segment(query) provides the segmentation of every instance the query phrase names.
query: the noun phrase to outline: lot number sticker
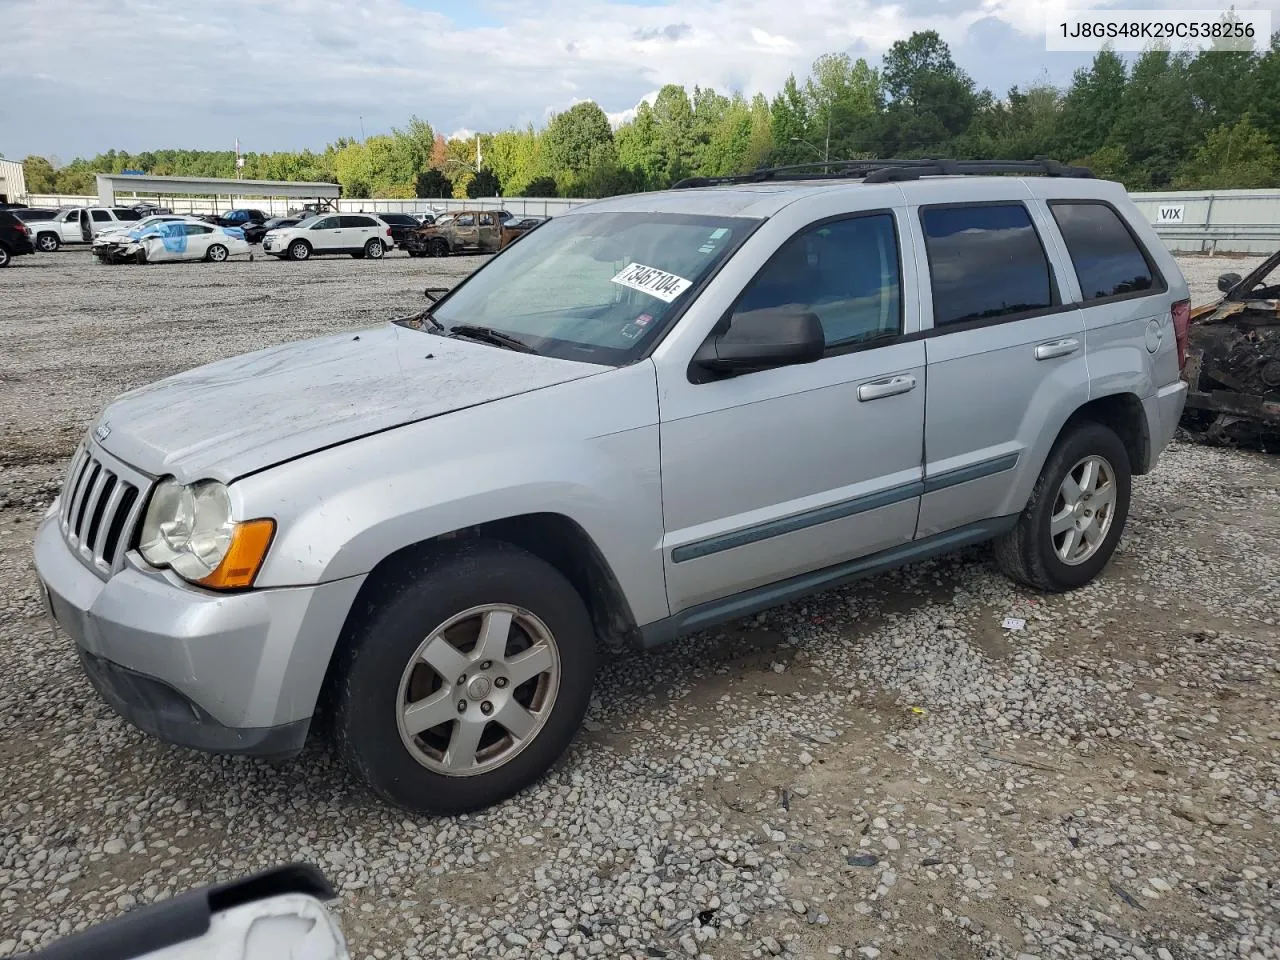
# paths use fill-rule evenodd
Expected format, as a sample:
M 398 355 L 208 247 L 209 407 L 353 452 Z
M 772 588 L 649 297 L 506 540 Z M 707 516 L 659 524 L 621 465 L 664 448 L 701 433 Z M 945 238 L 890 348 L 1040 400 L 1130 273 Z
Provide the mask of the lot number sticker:
M 691 285 L 691 281 L 674 274 L 641 264 L 632 262 L 612 278 L 612 282 L 646 293 L 665 302 L 670 303 Z
M 1185 205 L 1159 205 L 1157 212 L 1156 224 L 1184 224 Z

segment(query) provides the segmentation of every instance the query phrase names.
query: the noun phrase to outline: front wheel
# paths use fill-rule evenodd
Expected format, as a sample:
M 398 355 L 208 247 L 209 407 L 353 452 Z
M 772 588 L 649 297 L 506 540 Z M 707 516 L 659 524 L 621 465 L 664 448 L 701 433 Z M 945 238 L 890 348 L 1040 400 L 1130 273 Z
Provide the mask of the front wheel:
M 487 807 L 515 794 L 543 776 L 569 746 L 585 714 L 596 669 L 596 645 L 590 618 L 580 595 L 558 570 L 531 554 L 499 542 L 482 542 L 443 552 L 418 569 L 397 574 L 381 586 L 343 640 L 344 651 L 335 671 L 334 733 L 338 750 L 351 769 L 385 800 L 417 812 L 451 815 Z
M 42 252 L 50 253 L 58 251 L 61 245 L 60 237 L 53 233 L 48 232 L 38 234 L 36 242 L 37 249 Z
M 381 240 L 376 239 L 372 239 L 367 242 L 364 249 L 364 253 L 368 258 L 375 259 L 381 259 L 385 253 L 385 248 Z
M 297 261 L 303 261 L 308 259 L 311 255 L 311 246 L 305 241 L 299 240 L 293 242 L 288 249 L 288 255 L 290 259 Z
M 229 255 L 228 249 L 224 246 L 220 244 L 213 244 L 208 249 L 206 255 L 206 260 L 213 262 L 223 262 L 227 260 Z
M 1083 586 L 1093 580 L 1108 563 L 1120 539 L 1127 517 L 1132 489 L 1131 468 L 1126 447 L 1114 431 L 1098 423 L 1084 422 L 1070 429 L 1054 447 L 1013 530 L 996 540 L 995 553 L 998 565 L 1008 576 L 1046 592 L 1062 592 Z
M 450 253 L 450 248 L 448 242 L 442 238 L 436 238 L 431 243 L 429 249 L 430 255 L 434 257 L 447 257 Z

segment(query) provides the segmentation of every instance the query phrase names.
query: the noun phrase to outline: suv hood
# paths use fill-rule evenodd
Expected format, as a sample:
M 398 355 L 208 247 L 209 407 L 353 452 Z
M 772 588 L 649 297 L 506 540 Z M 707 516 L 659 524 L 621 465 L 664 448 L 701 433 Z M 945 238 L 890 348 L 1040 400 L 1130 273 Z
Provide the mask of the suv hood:
M 438 336 L 389 323 L 385 326 L 283 345 L 196 368 L 119 396 L 106 408 L 92 433 L 106 450 L 140 470 L 156 476 L 172 475 L 183 483 L 210 477 L 225 482 L 314 451 L 397 426 L 602 372 L 608 367 L 514 352 L 482 344 Z

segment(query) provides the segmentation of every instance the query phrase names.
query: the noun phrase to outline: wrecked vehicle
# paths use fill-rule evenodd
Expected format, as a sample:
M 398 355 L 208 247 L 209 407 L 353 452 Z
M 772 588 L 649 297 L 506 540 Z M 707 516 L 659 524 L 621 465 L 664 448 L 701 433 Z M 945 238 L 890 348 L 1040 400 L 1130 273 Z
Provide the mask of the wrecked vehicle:
M 464 211 L 450 219 L 438 218 L 435 223 L 421 227 L 413 231 L 406 237 L 403 246 L 410 256 L 419 257 L 426 256 L 439 257 L 459 253 L 495 253 L 502 247 L 502 224 L 511 217 L 506 210 L 484 210 Z
M 1224 296 L 1217 301 L 1194 308 L 1190 314 L 1187 362 L 1183 373 L 1190 387 L 1181 427 L 1190 438 L 1203 443 L 1259 446 L 1265 450 L 1280 450 L 1280 250 L 1244 278 L 1234 272 L 1221 275 L 1217 283 Z
M 239 228 L 221 227 L 188 219 L 176 221 L 163 221 L 122 234 L 111 234 L 104 243 L 94 245 L 93 251 L 100 261 L 108 264 L 135 263 L 141 265 L 157 262 L 192 260 L 223 262 L 231 257 L 250 254 L 250 247 Z
M 503 222 L 500 227 L 499 244 L 499 250 L 505 249 L 509 245 L 522 237 L 531 230 L 545 222 L 550 218 L 530 216 L 526 217 L 512 217 Z

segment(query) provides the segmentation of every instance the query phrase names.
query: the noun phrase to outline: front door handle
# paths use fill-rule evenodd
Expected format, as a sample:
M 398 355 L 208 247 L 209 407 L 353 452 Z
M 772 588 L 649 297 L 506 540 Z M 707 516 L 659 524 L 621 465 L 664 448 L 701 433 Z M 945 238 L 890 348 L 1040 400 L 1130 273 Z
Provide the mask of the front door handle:
M 1076 352 L 1080 345 L 1078 339 L 1068 338 L 1049 342 L 1037 345 L 1035 349 L 1036 360 L 1041 361 L 1067 356 Z
M 900 375 L 892 377 L 860 384 L 857 392 L 859 401 L 865 402 L 906 393 L 915 388 L 917 382 L 915 377 L 910 375 Z

